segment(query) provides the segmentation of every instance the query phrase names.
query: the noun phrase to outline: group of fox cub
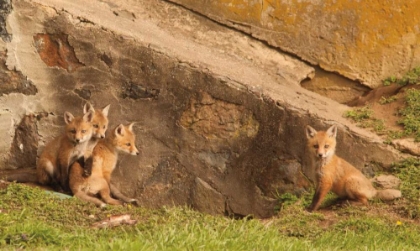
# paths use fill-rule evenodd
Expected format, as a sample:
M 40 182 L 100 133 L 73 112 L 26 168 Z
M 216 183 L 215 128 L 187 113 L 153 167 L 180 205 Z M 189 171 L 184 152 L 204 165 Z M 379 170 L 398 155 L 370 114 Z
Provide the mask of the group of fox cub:
M 64 133 L 46 145 L 37 163 L 37 177 L 40 184 L 47 185 L 58 185 L 65 191 L 70 189 L 74 196 L 86 201 L 92 202 L 101 207 L 107 204 L 118 205 L 122 204 L 121 200 L 126 203 L 137 203 L 136 199 L 126 197 L 110 182 L 112 173 L 117 164 L 118 150 L 134 155 L 140 154 L 135 145 L 135 136 L 132 129 L 133 124 L 126 126 L 120 123 L 105 139 L 105 133 L 108 126 L 108 117 L 109 105 L 100 110 L 95 110 L 89 102 L 83 108 L 83 116 L 75 117 L 70 112 L 65 112 L 64 119 L 66 124 Z M 376 190 L 368 179 L 356 168 L 344 160 L 335 155 L 337 126 L 333 125 L 326 131 L 317 131 L 308 125 L 306 129 L 306 133 L 312 168 L 316 171 L 316 190 L 309 211 L 317 210 L 328 192 L 332 191 L 340 197 L 349 199 L 355 202 L 366 205 L 369 199 L 376 197 L 383 200 L 391 200 L 401 196 L 401 192 L 393 189 Z M 118 199 L 112 199 L 111 194 Z M 99 195 L 102 200 L 97 197 Z
M 83 108 L 83 116 L 75 117 L 70 112 L 65 112 L 64 119 L 66 124 L 64 133 L 54 139 L 46 145 L 38 160 L 37 167 L 37 179 L 40 184 L 58 186 L 65 191 L 71 190 L 74 196 L 86 201 L 95 203 L 98 206 L 103 207 L 107 204 L 118 205 L 122 204 L 121 200 L 126 203 L 137 203 L 136 199 L 129 198 L 125 196 L 110 182 L 112 173 L 116 166 L 119 150 L 134 155 L 140 154 L 135 145 L 135 135 L 133 131 L 133 124 L 127 125 L 120 124 L 105 138 L 105 133 L 108 127 L 108 113 L 110 105 L 106 106 L 101 110 L 95 110 L 89 102 Z M 112 198 L 111 194 L 117 198 L 117 199 Z M 100 195 L 101 201 L 96 195 Z

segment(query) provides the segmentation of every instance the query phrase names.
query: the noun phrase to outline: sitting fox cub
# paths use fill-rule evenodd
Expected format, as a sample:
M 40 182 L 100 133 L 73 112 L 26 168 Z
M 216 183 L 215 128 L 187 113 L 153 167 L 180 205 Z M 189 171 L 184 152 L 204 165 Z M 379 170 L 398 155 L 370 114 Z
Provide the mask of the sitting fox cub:
M 37 163 L 37 178 L 39 183 L 43 185 L 60 185 L 62 189 L 66 191 L 68 187 L 68 169 L 72 163 L 82 156 L 84 155 L 86 148 L 91 137 L 93 129 L 91 124 L 94 114 L 91 110 L 81 117 L 74 117 L 70 112 L 65 112 L 64 119 L 66 124 L 65 131 L 62 135 L 57 137 L 46 145 Z
M 89 102 L 84 105 L 83 110 L 83 114 L 86 114 L 90 112 L 94 113 L 94 115 L 92 119 L 93 131 L 92 136 L 88 144 L 85 155 L 86 158 L 90 156 L 93 150 L 93 149 L 99 141 L 101 139 L 105 138 L 105 134 L 108 128 L 108 122 L 109 124 L 108 115 L 110 105 L 105 106 L 103 109 L 96 109 L 96 111 Z
M 83 109 L 83 113 L 86 114 L 90 112 L 95 113 L 92 120 L 93 130 L 92 136 L 87 145 L 84 155 L 84 159 L 83 161 L 88 159 L 91 155 L 95 146 L 100 140 L 105 138 L 105 134 L 108 128 L 108 122 L 109 124 L 108 115 L 110 105 L 105 106 L 103 109 L 94 109 L 92 105 L 89 102 L 84 105 Z M 86 177 L 91 174 L 91 165 L 87 165 L 84 167 L 84 171 L 83 175 Z
M 114 186 L 110 182 L 112 173 L 116 166 L 118 157 L 118 151 L 122 151 L 134 155 L 140 154 L 135 145 L 135 135 L 132 130 L 133 123 L 127 126 L 121 124 L 115 128 L 110 135 L 105 138 L 100 140 L 93 150 L 91 157 L 86 160 L 84 165 L 88 166 L 91 165 L 91 175 L 88 177 L 84 177 L 82 164 L 78 161 L 73 164 L 70 170 L 70 188 L 74 196 L 85 201 L 92 202 L 98 206 L 103 207 L 107 204 L 118 205 L 122 204 L 122 202 L 111 197 L 111 194 L 127 203 L 137 202 L 136 200 L 125 196 Z M 102 201 L 95 196 L 99 194 L 103 201 Z
M 310 154 L 312 167 L 316 172 L 316 190 L 311 204 L 308 210 L 313 211 L 317 210 L 328 192 L 332 191 L 340 197 L 349 199 L 367 205 L 369 199 L 376 197 L 382 200 L 390 200 L 401 197 L 401 191 L 393 189 L 376 190 L 368 179 L 357 169 L 349 163 L 335 155 L 337 128 L 336 124 L 332 126 L 326 131 L 317 131 L 308 125 L 306 128 L 306 134 L 308 141 L 308 147 Z

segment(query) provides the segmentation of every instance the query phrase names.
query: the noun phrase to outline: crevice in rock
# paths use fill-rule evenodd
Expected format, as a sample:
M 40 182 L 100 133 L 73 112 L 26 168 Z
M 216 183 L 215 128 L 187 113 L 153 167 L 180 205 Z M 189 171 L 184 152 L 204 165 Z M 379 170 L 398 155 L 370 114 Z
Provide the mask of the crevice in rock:
M 103 54 L 98 55 L 99 59 L 104 62 L 107 66 L 111 68 L 113 64 L 113 62 L 112 58 L 105 53 L 101 53 Z
M 81 88 L 79 89 L 75 89 L 74 92 L 79 96 L 85 100 L 90 100 L 90 99 L 92 95 L 91 90 L 90 90 L 86 88 Z
M 123 89 L 122 94 L 122 98 L 129 98 L 137 100 L 140 99 L 157 99 L 159 95 L 160 91 L 159 89 L 150 88 L 134 83 L 130 81 L 126 81 L 122 88 Z
M 364 95 L 371 90 L 370 88 L 360 84 L 358 81 L 351 80 L 339 74 L 326 71 L 319 67 L 315 67 L 315 73 L 312 79 L 308 78 L 301 82 L 301 86 L 306 89 L 336 101 L 342 104 L 347 104 L 353 100 L 359 97 Z

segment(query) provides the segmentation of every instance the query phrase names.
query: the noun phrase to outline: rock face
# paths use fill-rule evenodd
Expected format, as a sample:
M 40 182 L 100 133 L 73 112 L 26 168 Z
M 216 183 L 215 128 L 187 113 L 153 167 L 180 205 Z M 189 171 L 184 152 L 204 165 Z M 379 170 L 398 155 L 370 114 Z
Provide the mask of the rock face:
M 379 138 L 348 123 L 342 116 L 347 107 L 300 88 L 299 83 L 313 74 L 314 69 L 243 34 L 233 31 L 179 7 L 162 1 L 143 0 L 139 1 L 30 0 L 15 0 L 11 12 L 2 12 L 12 39 L 0 43 L 0 57 L 5 63 L 0 73 L 9 89 L 0 91 L 0 95 L 1 169 L 35 168 L 36 159 L 46 143 L 62 132 L 64 111 L 81 114 L 83 105 L 88 101 L 98 108 L 111 104 L 109 115 L 111 129 L 120 123 L 134 122 L 140 156 L 121 156 L 112 180 L 126 195 L 136 197 L 144 206 L 155 207 L 166 205 L 189 205 L 208 213 L 241 216 L 251 214 L 257 217 L 269 217 L 275 213 L 276 194 L 287 192 L 299 194 L 310 185 L 314 172 L 306 166 L 305 139 L 304 128 L 307 123 L 318 129 L 323 129 L 333 123 L 339 123 L 338 154 L 366 172 L 374 172 L 370 162 L 388 165 L 399 157 L 398 151 L 382 144 Z
M 420 65 L 420 26 L 420 8 L 412 8 L 420 4 L 420 0 L 398 1 L 391 2 L 381 1 L 374 1 L 362 4 L 358 1 L 329 0 L 321 1 L 316 0 L 302 1 L 276 1 L 272 0 L 254 1 L 237 1 L 215 0 L 204 1 L 186 0 L 170 0 L 202 14 L 219 22 L 243 31 L 272 45 L 297 56 L 328 71 L 337 72 L 353 80 L 359 80 L 367 86 L 376 87 L 381 84 L 381 80 L 393 75 L 405 74 L 411 68 Z

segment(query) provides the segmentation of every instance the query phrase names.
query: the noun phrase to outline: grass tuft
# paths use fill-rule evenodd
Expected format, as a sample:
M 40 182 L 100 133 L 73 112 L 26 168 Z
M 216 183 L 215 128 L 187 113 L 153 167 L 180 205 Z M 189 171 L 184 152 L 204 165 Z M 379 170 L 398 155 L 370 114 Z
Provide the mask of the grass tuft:
M 390 133 L 389 132 L 386 128 L 383 120 L 380 120 L 373 117 L 373 110 L 372 110 L 367 106 L 359 108 L 358 108 L 346 111 L 344 115 L 344 117 L 348 118 L 352 120 L 357 123 L 358 126 L 364 128 L 370 128 L 376 133 L 380 135 L 386 134 Z
M 386 86 L 393 84 L 391 83 L 396 83 L 402 85 L 414 84 L 418 84 L 420 81 L 420 67 L 416 67 L 407 72 L 405 75 L 400 78 L 398 78 L 394 76 L 389 77 L 383 80 L 383 84 Z
M 383 105 L 391 103 L 397 100 L 397 97 L 394 95 L 395 96 L 391 96 L 387 98 L 387 97 L 382 96 L 380 100 L 379 101 L 380 104 Z
M 407 89 L 406 92 L 406 98 L 405 96 L 406 103 L 405 107 L 398 112 L 402 117 L 398 123 L 404 126 L 404 131 L 406 135 L 414 135 L 415 141 L 420 141 L 420 90 L 414 89 Z

